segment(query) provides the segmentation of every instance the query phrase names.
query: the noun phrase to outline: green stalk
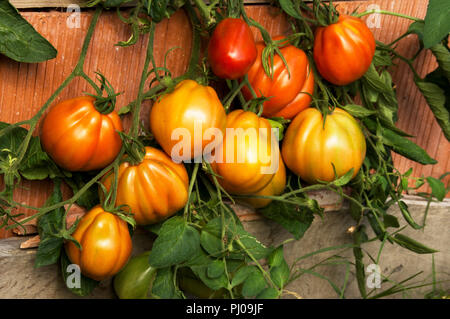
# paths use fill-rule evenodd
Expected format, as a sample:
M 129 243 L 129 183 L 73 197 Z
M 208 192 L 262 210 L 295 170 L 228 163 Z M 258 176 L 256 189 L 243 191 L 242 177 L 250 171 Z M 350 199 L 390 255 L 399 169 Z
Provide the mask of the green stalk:
M 384 10 L 379 10 L 376 9 L 367 11 L 354 15 L 354 16 L 360 18 L 366 15 L 377 13 L 394 16 L 400 17 L 414 21 L 422 21 L 422 19 L 421 19 L 403 14 L 392 12 Z

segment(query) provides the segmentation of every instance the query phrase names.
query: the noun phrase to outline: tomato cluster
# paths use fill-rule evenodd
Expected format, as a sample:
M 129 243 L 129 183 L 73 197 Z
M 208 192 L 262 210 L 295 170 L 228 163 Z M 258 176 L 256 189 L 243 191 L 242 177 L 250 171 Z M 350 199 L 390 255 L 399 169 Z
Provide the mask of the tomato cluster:
M 121 160 L 116 177 L 112 170 L 101 179 L 100 193 L 111 190 L 114 182 L 116 187 L 115 205 L 133 214 L 137 225 L 155 224 L 169 218 L 186 205 L 189 194 L 189 177 L 184 162 L 207 156 L 212 159 L 210 179 L 215 179 L 225 191 L 256 208 L 266 207 L 277 195 L 282 194 L 286 186 L 287 168 L 306 182 L 331 181 L 353 169 L 353 177 L 357 174 L 365 157 L 366 147 L 364 135 L 357 121 L 346 111 L 336 108 L 325 117 L 315 108 L 309 108 L 315 92 L 315 67 L 323 78 L 336 85 L 346 85 L 361 77 L 370 66 L 374 53 L 375 44 L 373 36 L 360 19 L 342 15 L 337 23 L 317 29 L 312 60 L 308 58 L 307 53 L 279 37 L 272 39 L 280 44 L 281 56 L 277 53 L 270 65 L 272 72 L 269 76 L 264 67 L 263 54 L 266 44 L 262 42 L 255 43 L 251 28 L 242 19 L 226 18 L 219 23 L 213 33 L 208 46 L 208 60 L 212 70 L 218 77 L 231 80 L 247 80 L 241 91 L 247 101 L 262 96 L 267 98 L 262 105 L 262 117 L 248 110 L 238 109 L 227 114 L 215 90 L 211 87 L 189 79 L 182 81 L 158 98 L 151 109 L 149 119 L 151 133 L 163 150 L 147 146 L 141 159 L 132 161 L 126 156 Z M 116 159 L 122 147 L 122 140 L 119 132 L 123 131 L 121 120 L 115 111 L 105 114 L 96 109 L 94 97 L 88 96 L 64 101 L 54 106 L 48 113 L 41 124 L 40 136 L 43 148 L 56 163 L 68 171 L 87 171 L 103 169 Z M 119 273 L 130 258 L 132 247 L 127 223 L 114 213 L 98 206 L 87 212 L 72 235 L 82 246 L 82 251 L 72 242 L 66 243 L 66 252 L 71 261 L 80 265 L 83 274 L 98 281 Z M 132 261 L 114 282 L 120 295 L 129 296 L 144 297 L 154 274 L 144 255 Z M 280 147 L 269 121 L 270 117 L 292 118 Z M 140 279 L 143 287 L 128 287 L 127 273 L 134 275 L 134 267 L 146 269 Z M 178 142 L 182 137 L 188 146 L 182 145 Z M 252 130 L 257 133 L 253 140 L 250 134 Z M 234 134 L 239 129 L 244 135 Z

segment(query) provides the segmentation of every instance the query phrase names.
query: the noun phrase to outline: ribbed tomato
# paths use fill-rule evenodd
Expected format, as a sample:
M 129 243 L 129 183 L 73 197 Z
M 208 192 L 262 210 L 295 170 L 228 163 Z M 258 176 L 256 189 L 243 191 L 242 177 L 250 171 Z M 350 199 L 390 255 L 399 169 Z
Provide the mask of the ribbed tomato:
M 226 191 L 232 194 L 253 194 L 261 190 L 269 184 L 278 168 L 278 163 L 279 153 L 278 142 L 272 131 L 268 120 L 257 116 L 255 113 L 239 109 L 228 114 L 227 119 L 227 127 L 223 142 L 216 150 L 213 155 L 214 159 L 211 164 L 212 170 L 222 178 L 218 177 L 218 181 Z
M 208 136 L 208 132 L 220 132 L 222 137 L 223 135 L 226 123 L 226 114 L 224 108 L 219 99 L 215 90 L 211 87 L 201 85 L 195 81 L 191 80 L 184 80 L 177 85 L 172 92 L 165 95 L 156 101 L 151 110 L 150 117 L 150 124 L 152 133 L 157 141 L 168 155 L 178 162 L 183 161 L 190 160 L 201 155 L 207 146 L 213 149 L 216 145 L 221 143 L 221 139 L 216 140 L 214 135 Z
M 311 101 L 311 96 L 314 91 L 314 75 L 309 65 L 309 61 L 304 51 L 292 45 L 288 45 L 280 49 L 281 52 L 286 61 L 289 68 L 289 72 L 281 58 L 278 54 L 275 53 L 273 67 L 273 80 L 264 72 L 262 61 L 262 52 L 265 47 L 264 42 L 259 42 L 257 45 L 258 54 L 255 62 L 250 69 L 248 73 L 248 79 L 253 89 L 258 97 L 263 96 L 271 99 L 264 103 L 263 117 L 283 117 L 287 119 L 291 119 L 302 110 L 308 107 Z M 244 86 L 242 91 L 247 101 L 253 97 L 248 87 Z M 278 40 L 282 39 L 280 36 L 273 39 Z
M 280 153 L 279 162 L 279 166 L 277 171 L 272 179 L 267 186 L 258 192 L 252 195 L 265 196 L 273 196 L 280 195 L 284 191 L 286 184 L 286 170 Z M 262 208 L 268 205 L 272 202 L 272 199 L 264 198 L 253 198 L 245 198 L 239 199 L 249 204 L 255 208 Z
M 82 245 L 82 251 L 73 242 L 69 241 L 65 244 L 66 253 L 72 263 L 78 264 L 83 274 L 88 277 L 99 281 L 115 275 L 127 262 L 131 254 L 132 248 L 132 242 L 127 223 L 114 214 L 104 211 L 101 206 L 96 206 L 83 216 L 72 236 Z
M 121 119 L 115 111 L 108 114 L 103 114 L 96 110 L 94 103 L 95 99 L 89 96 L 85 96 L 62 101 L 51 108 L 42 121 L 40 128 L 40 139 L 43 148 L 55 162 L 56 164 L 69 171 L 89 171 L 103 168 L 110 164 L 118 154 L 122 146 L 122 141 L 117 131 L 123 131 Z
M 241 19 L 237 18 L 225 18 L 215 28 L 208 45 L 208 59 L 214 73 L 219 77 L 227 79 L 237 79 L 245 75 L 254 62 L 257 56 L 256 46 L 252 32 L 247 23 Z
M 308 108 L 300 113 L 290 124 L 283 139 L 282 148 L 282 157 L 287 167 L 304 180 L 310 183 L 314 183 L 319 180 L 328 182 L 334 180 L 335 176 L 332 164 L 334 165 L 338 178 L 354 168 L 353 177 L 357 174 L 365 157 L 366 149 L 366 142 L 362 131 L 357 121 L 348 113 L 342 109 L 336 108 L 332 113 L 327 115 L 325 125 L 323 123 L 323 116 L 320 111 L 314 108 Z
M 140 164 L 133 165 L 126 161 L 119 166 L 116 202 L 116 206 L 123 205 L 127 205 L 131 210 L 138 225 L 144 225 L 153 224 L 163 220 L 173 215 L 186 204 L 188 197 L 188 190 L 189 178 L 186 169 L 182 163 L 174 163 L 168 155 L 158 149 L 146 146 L 144 160 Z M 108 191 L 114 178 L 114 173 L 108 173 L 101 181 Z
M 315 63 L 320 74 L 328 81 L 337 85 L 346 85 L 358 79 L 363 76 L 370 66 L 375 52 L 375 40 L 373 35 L 362 19 L 356 17 L 345 15 L 340 15 L 338 22 L 325 27 L 320 27 L 316 30 L 314 43 L 313 54 Z

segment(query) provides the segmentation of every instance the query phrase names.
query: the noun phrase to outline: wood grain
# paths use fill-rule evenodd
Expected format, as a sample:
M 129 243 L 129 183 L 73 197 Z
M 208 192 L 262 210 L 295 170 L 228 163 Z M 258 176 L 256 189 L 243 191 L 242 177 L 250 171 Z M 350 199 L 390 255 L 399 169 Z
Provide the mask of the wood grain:
M 31 118 L 68 75 L 74 66 L 80 52 L 83 39 L 92 15 L 91 11 L 81 12 L 81 28 L 67 28 L 68 13 L 50 11 L 48 12 L 22 12 L 23 16 L 57 48 L 58 56 L 53 60 L 38 64 L 17 63 L 0 55 L 0 121 L 12 123 Z M 117 109 L 136 98 L 141 70 L 144 61 L 147 37 L 142 37 L 134 47 L 124 48 L 113 45 L 119 41 L 129 39 L 130 29 L 121 22 L 113 12 L 105 12 L 100 19 L 86 60 L 85 69 L 89 76 L 95 77 L 94 71 L 101 71 L 121 94 L 118 98 Z M 394 154 L 395 165 L 402 173 L 412 167 L 414 176 L 430 175 L 437 177 L 450 170 L 449 152 L 450 148 L 424 99 L 413 83 L 411 72 L 404 63 L 400 63 L 393 71 L 393 79 L 397 86 L 397 94 L 399 102 L 399 118 L 398 127 L 416 136 L 412 140 L 422 147 L 440 163 L 435 165 L 423 166 Z M 175 76 L 183 73 L 187 65 L 191 44 L 191 29 L 185 13 L 179 10 L 170 20 L 165 20 L 158 24 L 156 33 L 154 53 L 157 65 L 162 65 L 165 52 L 173 47 L 179 47 L 167 56 L 167 66 Z M 358 7 L 361 12 L 370 5 L 377 5 L 379 8 L 423 18 L 427 7 L 427 0 L 407 1 L 374 0 L 369 2 L 365 1 L 337 2 L 340 12 L 351 12 Z M 289 24 L 283 15 L 277 10 L 264 5 L 253 5 L 247 7 L 248 14 L 263 25 L 273 35 L 289 32 Z M 374 16 L 368 16 L 368 21 L 377 40 L 388 43 L 407 30 L 410 21 L 392 16 L 381 16 L 379 25 L 374 25 Z M 19 188 L 15 195 L 15 200 L 35 206 L 42 206 L 52 186 L 49 181 L 37 182 L 23 181 L 23 188 Z M 76 79 L 62 92 L 55 102 L 93 91 L 83 80 Z M 430 52 L 422 52 L 415 64 L 422 77 L 436 67 L 436 63 Z M 398 50 L 406 56 L 411 56 L 418 47 L 416 36 L 410 36 L 399 43 Z M 146 125 L 151 103 L 143 103 L 143 118 Z M 0 231 L 0 238 L 11 236 L 11 232 Z M 18 212 L 28 216 L 33 211 L 25 209 Z M 259 33 L 255 31 L 256 38 L 261 39 Z M 444 181 L 448 185 L 449 177 Z

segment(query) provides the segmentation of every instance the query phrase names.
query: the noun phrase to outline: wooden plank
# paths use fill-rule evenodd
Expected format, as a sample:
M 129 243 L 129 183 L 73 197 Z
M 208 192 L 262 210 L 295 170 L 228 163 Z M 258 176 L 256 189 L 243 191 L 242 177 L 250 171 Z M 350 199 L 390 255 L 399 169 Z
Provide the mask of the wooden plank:
M 38 64 L 17 63 L 0 55 L 0 121 L 12 123 L 31 118 L 69 74 L 74 66 L 78 57 L 83 39 L 91 18 L 92 12 L 82 12 L 80 16 L 81 22 L 80 28 L 69 28 L 66 23 L 69 13 L 52 11 L 50 12 L 22 12 L 23 16 L 58 49 L 58 56 L 53 60 Z M 86 61 L 85 69 L 89 76 L 95 77 L 94 71 L 99 70 L 109 79 L 116 90 L 122 92 L 117 101 L 117 108 L 127 104 L 137 96 L 139 78 L 145 55 L 146 37 L 142 37 L 135 46 L 129 48 L 115 47 L 114 44 L 129 37 L 130 33 L 128 26 L 122 23 L 114 12 L 105 12 L 100 19 Z M 439 164 L 432 166 L 423 166 L 407 160 L 400 156 L 394 154 L 395 166 L 402 172 L 414 167 L 413 176 L 429 175 L 437 177 L 450 170 L 450 146 L 443 135 L 424 99 L 412 82 L 412 73 L 404 63 L 400 63 L 393 73 L 393 77 L 396 84 L 399 103 L 399 127 L 410 133 L 417 135 L 413 140 L 428 151 L 430 155 L 438 160 Z M 188 20 L 183 11 L 179 11 L 169 20 L 165 20 L 157 25 L 154 54 L 157 65 L 162 65 L 165 52 L 171 47 L 180 47 L 168 54 L 167 65 L 175 76 L 182 74 L 187 66 L 191 44 L 190 39 L 191 33 Z M 359 5 L 360 11 L 364 10 L 370 5 L 376 5 L 381 9 L 389 10 L 423 18 L 425 14 L 428 0 L 420 0 L 412 2 L 405 0 L 392 2 L 387 0 L 336 2 L 341 12 L 351 12 Z M 247 7 L 248 14 L 263 25 L 273 35 L 284 34 L 290 31 L 290 27 L 283 15 L 277 14 L 279 10 L 263 5 L 256 5 Z M 17 189 L 14 200 L 36 206 L 41 206 L 45 201 L 52 186 L 49 181 L 37 182 L 23 181 L 22 187 Z M 410 21 L 390 16 L 381 16 L 378 25 L 371 20 L 371 27 L 377 39 L 384 42 L 390 42 L 407 29 Z M 73 82 L 58 96 L 57 101 L 80 95 L 83 91 L 94 92 L 84 81 L 78 79 Z M 416 63 L 420 74 L 424 75 L 435 68 L 436 63 L 429 52 L 423 52 Z M 410 56 L 417 46 L 416 36 L 410 36 L 400 42 L 398 48 L 403 55 Z M 143 107 L 144 124 L 148 126 L 148 116 L 150 103 L 146 102 Z M 11 236 L 11 233 L 0 229 L 0 238 Z M 17 212 L 26 216 L 34 212 L 24 209 Z M 261 39 L 260 33 L 255 31 L 256 38 Z M 448 184 L 450 176 L 444 182 Z

